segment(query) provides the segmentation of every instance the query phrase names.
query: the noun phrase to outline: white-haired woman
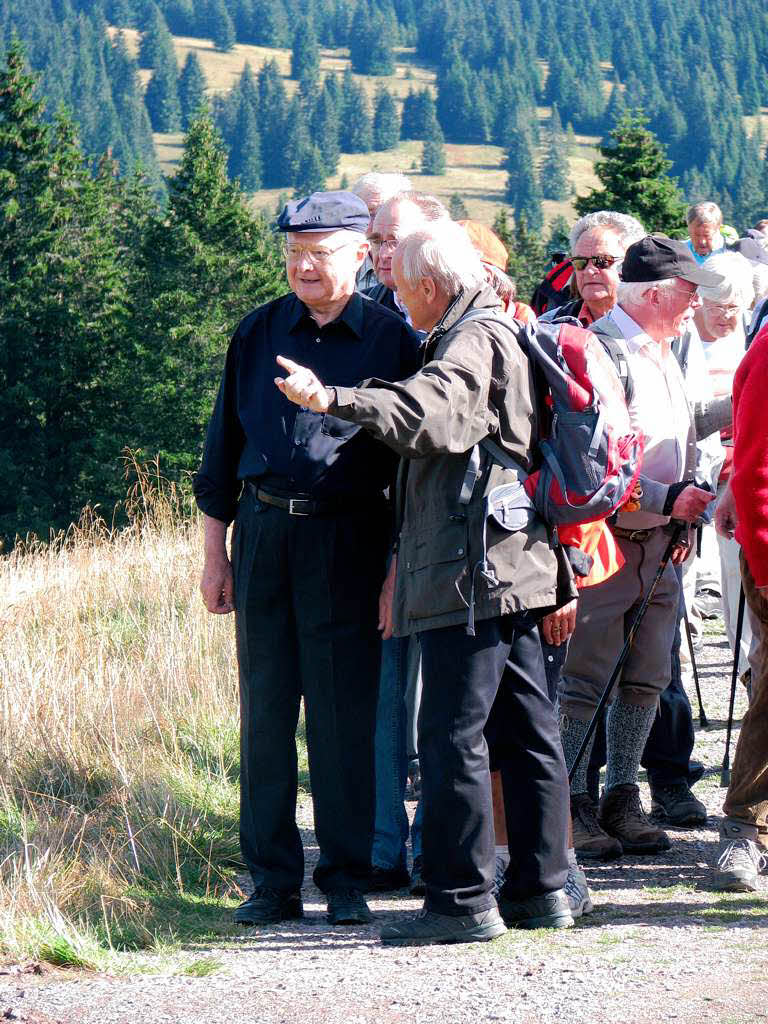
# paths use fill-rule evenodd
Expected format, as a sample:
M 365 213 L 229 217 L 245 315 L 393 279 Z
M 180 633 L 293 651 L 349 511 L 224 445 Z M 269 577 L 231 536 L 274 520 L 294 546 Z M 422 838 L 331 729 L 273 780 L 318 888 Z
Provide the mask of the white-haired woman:
M 704 267 L 721 275 L 723 279 L 717 287 L 699 287 L 702 304 L 694 317 L 701 339 L 713 392 L 716 399 L 732 393 L 734 375 L 745 351 L 745 319 L 754 299 L 753 272 L 750 262 L 737 252 L 723 252 L 710 256 Z M 741 581 L 739 565 L 739 544 L 734 540 L 717 534 L 723 615 L 731 649 L 735 649 L 737 613 Z M 718 501 L 726 488 L 732 465 L 732 432 L 730 428 L 722 432 L 721 439 L 725 448 L 725 459 L 718 481 Z M 745 616 L 741 638 L 740 671 L 747 671 L 753 634 Z M 707 527 L 703 546 L 703 561 L 707 564 L 707 551 L 713 551 L 712 539 L 713 527 Z

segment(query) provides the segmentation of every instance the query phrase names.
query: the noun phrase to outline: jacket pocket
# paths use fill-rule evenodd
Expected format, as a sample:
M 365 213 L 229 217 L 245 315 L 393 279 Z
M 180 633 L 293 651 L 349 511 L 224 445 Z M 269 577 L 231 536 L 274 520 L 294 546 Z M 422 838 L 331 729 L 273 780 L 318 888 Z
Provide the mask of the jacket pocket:
M 411 532 L 405 531 L 401 534 L 399 561 L 403 578 L 405 610 L 408 619 L 429 618 L 466 608 L 466 603 L 458 589 L 459 582 L 466 573 L 467 557 L 467 525 L 464 516 Z

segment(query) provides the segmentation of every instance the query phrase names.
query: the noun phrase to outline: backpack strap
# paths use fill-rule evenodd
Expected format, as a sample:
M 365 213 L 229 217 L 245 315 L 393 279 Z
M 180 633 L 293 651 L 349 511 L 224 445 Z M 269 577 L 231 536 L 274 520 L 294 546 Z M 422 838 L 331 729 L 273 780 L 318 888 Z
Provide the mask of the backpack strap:
M 628 406 L 634 398 L 634 385 L 626 355 L 622 347 L 619 343 L 624 340 L 623 336 L 615 322 L 606 315 L 592 324 L 587 329 L 597 336 L 613 363 L 623 387 Z
M 478 478 L 483 472 L 483 461 L 481 448 L 498 463 L 506 468 L 515 470 L 522 481 L 527 480 L 527 474 L 516 460 L 487 436 L 471 449 L 459 497 L 459 504 L 464 505 L 469 504 Z M 483 309 L 471 309 L 459 318 L 449 331 L 461 324 L 473 321 L 495 323 L 505 327 L 517 336 L 516 328 L 509 320 Z

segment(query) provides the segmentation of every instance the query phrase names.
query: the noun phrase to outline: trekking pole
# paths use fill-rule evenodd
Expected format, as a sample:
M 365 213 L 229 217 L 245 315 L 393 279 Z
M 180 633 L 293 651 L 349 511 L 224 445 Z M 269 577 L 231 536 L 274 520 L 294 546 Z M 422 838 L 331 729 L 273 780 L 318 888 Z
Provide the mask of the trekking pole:
M 688 523 L 675 522 L 674 528 L 655 575 L 631 625 L 623 647 L 606 686 L 601 696 L 594 714 L 569 772 L 569 784 L 588 746 L 595 729 L 634 642 L 636 633 L 652 598 L 684 529 L 687 529 Z
M 699 707 L 699 719 L 701 728 L 704 729 L 708 728 L 709 723 L 704 709 L 694 648 L 691 628 L 687 608 L 683 600 L 683 615 L 692 668 L 694 679 L 696 693 Z
M 736 689 L 741 650 L 740 649 L 745 609 L 745 594 L 743 584 L 740 588 L 734 649 L 734 661 L 732 675 L 725 750 L 720 779 L 720 786 L 724 788 L 728 787 L 730 780 L 730 766 L 729 755 L 734 709 Z

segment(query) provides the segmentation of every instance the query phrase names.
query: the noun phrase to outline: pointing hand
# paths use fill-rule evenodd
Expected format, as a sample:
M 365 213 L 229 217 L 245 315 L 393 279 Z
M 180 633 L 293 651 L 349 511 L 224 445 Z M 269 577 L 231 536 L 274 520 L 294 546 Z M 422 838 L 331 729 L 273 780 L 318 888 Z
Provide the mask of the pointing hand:
M 277 356 L 277 362 L 289 375 L 285 378 L 275 377 L 275 383 L 278 388 L 289 400 L 314 412 L 323 413 L 327 411 L 330 401 L 330 396 L 327 390 L 311 370 L 298 364 L 283 356 Z

